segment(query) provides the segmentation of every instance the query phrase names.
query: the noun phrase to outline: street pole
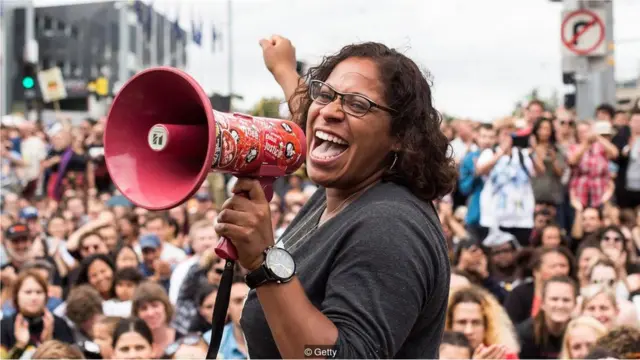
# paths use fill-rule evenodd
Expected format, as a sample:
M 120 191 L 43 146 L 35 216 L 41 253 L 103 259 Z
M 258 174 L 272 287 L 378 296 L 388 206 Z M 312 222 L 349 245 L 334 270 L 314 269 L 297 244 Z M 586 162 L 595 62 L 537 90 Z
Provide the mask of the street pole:
M 563 59 L 563 72 L 574 72 L 575 76 L 576 96 L 576 111 L 578 119 L 583 120 L 593 119 L 596 107 L 605 103 L 617 106 L 614 61 L 614 33 L 613 0 L 564 0 L 564 8 L 566 12 L 582 9 L 602 12 L 601 18 L 604 28 L 605 51 L 591 54 L 571 55 Z M 564 64 L 570 64 L 567 68 Z
M 228 35 L 227 34 L 228 42 L 228 87 L 229 95 L 231 102 L 233 99 L 233 48 L 232 25 L 232 0 L 228 0 L 228 31 L 227 29 Z
M 128 19 L 129 11 L 128 3 L 122 2 L 119 11 L 119 47 L 118 58 L 119 62 L 118 67 L 118 81 L 121 86 L 128 78 L 129 73 L 128 66 L 128 55 L 130 46 L 129 41 L 129 35 L 130 28 Z

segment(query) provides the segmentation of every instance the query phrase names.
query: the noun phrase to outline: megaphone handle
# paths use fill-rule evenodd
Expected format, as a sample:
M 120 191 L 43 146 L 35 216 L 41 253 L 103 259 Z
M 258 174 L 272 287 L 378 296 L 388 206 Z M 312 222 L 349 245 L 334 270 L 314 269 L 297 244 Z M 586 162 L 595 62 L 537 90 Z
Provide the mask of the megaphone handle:
M 221 237 L 215 249 L 215 252 L 218 257 L 228 260 L 234 260 L 234 261 L 238 259 L 237 251 L 235 247 L 230 240 L 225 237 Z M 265 194 L 265 198 L 270 202 L 273 196 L 273 185 L 274 179 L 270 178 L 260 178 L 259 180 Z M 237 194 L 243 196 L 248 197 L 248 193 Z

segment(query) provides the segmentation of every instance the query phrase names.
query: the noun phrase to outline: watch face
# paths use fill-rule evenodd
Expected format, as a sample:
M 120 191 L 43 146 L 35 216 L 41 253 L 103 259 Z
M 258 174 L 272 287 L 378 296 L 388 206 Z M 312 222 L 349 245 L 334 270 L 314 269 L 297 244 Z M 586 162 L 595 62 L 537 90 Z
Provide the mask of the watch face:
M 294 275 L 295 268 L 295 264 L 293 259 L 289 253 L 282 249 L 275 247 L 267 252 L 266 261 L 266 266 L 272 273 L 278 277 L 283 279 L 287 279 Z

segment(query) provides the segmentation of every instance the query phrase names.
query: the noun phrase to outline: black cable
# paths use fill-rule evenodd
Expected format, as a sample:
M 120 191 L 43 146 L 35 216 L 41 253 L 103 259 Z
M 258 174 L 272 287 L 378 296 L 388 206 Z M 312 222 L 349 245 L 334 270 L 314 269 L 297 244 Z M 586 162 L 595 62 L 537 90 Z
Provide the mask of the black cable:
M 233 283 L 235 261 L 231 260 L 226 260 L 225 266 L 219 286 L 212 317 L 212 329 L 208 352 L 206 359 L 216 359 L 218 353 L 223 332 L 229 304 L 231 288 Z

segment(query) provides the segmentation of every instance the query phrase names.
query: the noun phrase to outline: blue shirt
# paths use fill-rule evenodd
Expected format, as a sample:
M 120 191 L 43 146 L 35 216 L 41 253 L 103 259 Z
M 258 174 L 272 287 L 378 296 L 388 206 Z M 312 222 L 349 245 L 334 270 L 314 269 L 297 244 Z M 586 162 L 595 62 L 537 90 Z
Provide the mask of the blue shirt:
M 224 359 L 247 359 L 247 355 L 241 352 L 238 346 L 238 344 L 233 334 L 233 325 L 234 324 L 230 323 L 225 326 L 223 332 L 219 349 L 218 356 Z M 203 337 L 208 344 L 210 344 L 212 331 L 210 330 L 203 334 Z
M 480 155 L 481 151 L 477 150 L 466 154 L 460 166 L 459 179 L 459 189 L 462 194 L 469 197 L 467 206 L 468 208 L 465 223 L 468 225 L 479 225 L 480 221 L 480 196 L 485 182 L 483 178 L 475 175 L 475 164 Z

